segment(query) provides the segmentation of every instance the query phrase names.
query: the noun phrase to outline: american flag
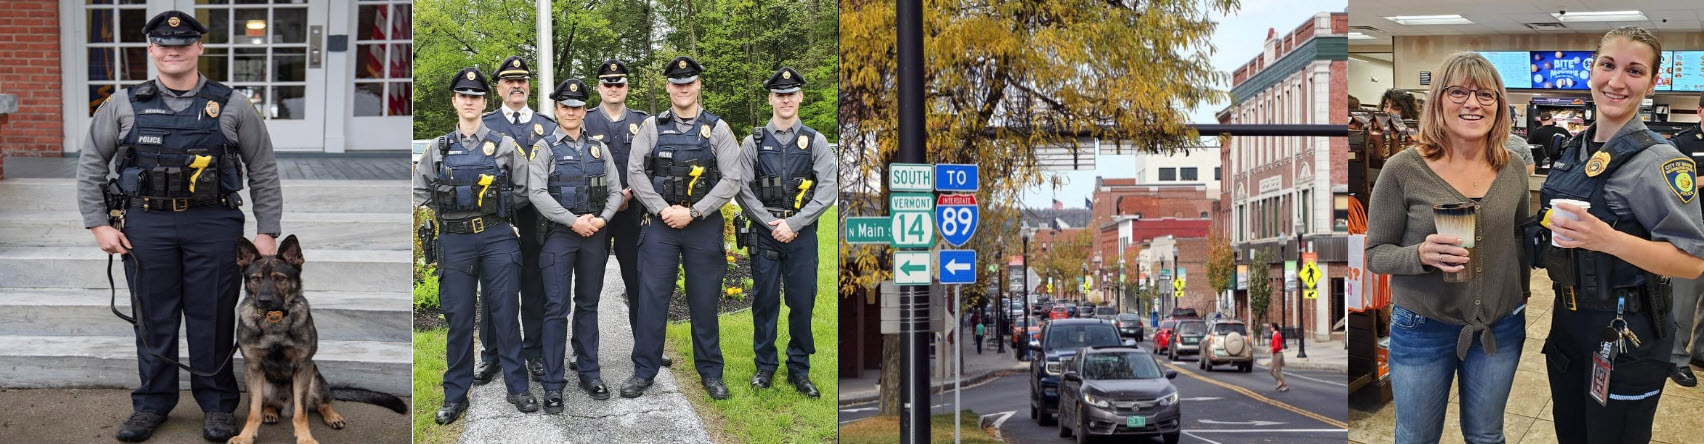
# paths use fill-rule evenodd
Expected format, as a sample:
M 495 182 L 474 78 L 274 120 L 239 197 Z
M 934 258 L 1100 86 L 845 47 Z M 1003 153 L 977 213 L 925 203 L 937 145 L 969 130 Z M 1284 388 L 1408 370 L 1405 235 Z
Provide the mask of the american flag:
M 1063 210 L 1063 203 L 1057 199 L 1053 199 L 1052 204 L 1052 210 Z
M 365 62 L 364 67 L 371 78 L 406 78 L 412 74 L 408 72 L 411 65 L 411 49 L 408 44 L 381 45 L 368 52 L 369 57 Z M 401 37 L 407 33 L 410 20 L 406 15 L 398 14 L 395 20 L 390 20 L 394 8 L 406 8 L 402 5 L 382 5 L 375 8 L 374 21 L 368 40 L 385 41 L 394 36 Z M 387 115 L 411 115 L 411 96 L 406 93 L 411 85 L 407 83 L 397 83 L 393 82 L 388 85 L 390 90 L 386 95 Z M 388 74 L 384 71 L 388 63 L 390 69 Z

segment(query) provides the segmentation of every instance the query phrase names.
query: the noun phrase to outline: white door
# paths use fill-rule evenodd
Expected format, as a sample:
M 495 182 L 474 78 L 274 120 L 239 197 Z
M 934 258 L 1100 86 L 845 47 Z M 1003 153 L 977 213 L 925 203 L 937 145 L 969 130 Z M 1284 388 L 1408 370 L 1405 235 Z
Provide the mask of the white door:
M 200 70 L 207 77 L 224 83 L 250 99 L 267 123 L 276 151 L 325 151 L 327 76 L 324 46 L 329 2 L 322 0 L 174 0 L 173 8 L 193 14 L 210 32 L 202 38 L 205 50 L 200 62 Z

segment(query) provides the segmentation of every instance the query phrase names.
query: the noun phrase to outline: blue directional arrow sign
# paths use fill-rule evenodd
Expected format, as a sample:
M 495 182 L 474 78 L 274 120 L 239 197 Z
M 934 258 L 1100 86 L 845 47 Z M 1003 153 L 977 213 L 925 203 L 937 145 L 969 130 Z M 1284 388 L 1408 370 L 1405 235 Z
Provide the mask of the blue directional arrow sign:
M 963 246 L 970 239 L 976 228 L 979 217 L 979 208 L 974 194 L 945 194 L 938 197 L 935 208 L 936 221 L 940 230 L 941 238 L 954 246 Z
M 975 269 L 976 259 L 974 250 L 941 250 L 937 261 L 939 268 L 939 282 L 943 284 L 974 284 L 976 276 Z
M 974 164 L 936 164 L 934 169 L 935 191 L 952 192 L 974 192 L 979 190 L 979 166 Z

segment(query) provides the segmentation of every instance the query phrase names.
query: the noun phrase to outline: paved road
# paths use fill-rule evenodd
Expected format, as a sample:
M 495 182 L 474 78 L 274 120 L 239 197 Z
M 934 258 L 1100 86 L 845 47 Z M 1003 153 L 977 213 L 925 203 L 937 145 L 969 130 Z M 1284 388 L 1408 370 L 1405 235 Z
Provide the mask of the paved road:
M 1180 390 L 1184 415 L 1183 443 L 1341 443 L 1347 440 L 1346 386 L 1340 373 L 1304 371 L 1285 371 L 1291 391 L 1282 393 L 1273 390 L 1274 383 L 1264 367 L 1258 367 L 1251 373 L 1232 372 L 1227 366 L 1212 372 L 1199 371 L 1192 357 L 1184 357 L 1168 368 L 1180 372 L 1174 382 Z M 1057 443 L 1070 441 L 1059 437 L 1056 426 L 1041 427 L 1028 416 L 1028 374 L 1002 377 L 965 389 L 961 395 L 964 408 L 998 423 L 999 435 L 1008 443 Z M 840 412 L 841 423 L 872 416 L 877 412 L 874 403 L 845 406 Z M 950 414 L 953 409 L 953 392 L 932 396 L 933 414 Z M 1143 348 L 1152 348 L 1151 343 L 1142 343 Z

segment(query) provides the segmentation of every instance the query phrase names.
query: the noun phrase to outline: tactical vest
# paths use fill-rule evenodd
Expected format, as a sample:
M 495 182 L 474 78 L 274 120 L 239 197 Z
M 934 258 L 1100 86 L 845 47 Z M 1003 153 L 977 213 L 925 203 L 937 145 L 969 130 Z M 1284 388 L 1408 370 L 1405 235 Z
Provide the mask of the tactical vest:
M 490 130 L 476 146 L 463 146 L 458 134 L 452 133 L 441 138 L 441 156 L 433 184 L 433 195 L 439 216 L 446 221 L 490 217 L 506 220 L 512 191 L 508 171 L 500 167 L 494 154 L 501 144 L 502 134 Z M 492 147 L 492 154 L 486 154 L 486 146 Z
M 608 193 L 608 173 L 602 156 L 610 155 L 599 143 L 589 141 L 576 146 L 565 141 L 550 144 L 550 151 L 554 168 L 547 180 L 547 191 L 562 207 L 576 214 L 600 213 L 607 203 Z
M 710 137 L 712 131 L 719 118 L 711 113 L 701 111 L 693 126 L 684 131 L 678 130 L 673 117 L 666 112 L 655 117 L 657 131 L 656 144 L 646 159 L 646 169 L 655 190 L 668 205 L 690 206 L 702 200 L 721 178 Z
M 602 142 L 611 154 L 615 156 L 614 160 L 619 171 L 617 175 L 624 178 L 627 169 L 632 138 L 637 135 L 639 127 L 648 116 L 646 113 L 629 109 L 625 113 L 624 119 L 619 122 L 614 122 L 608 119 L 598 107 L 588 111 L 588 115 L 584 120 L 585 130 L 593 141 Z
M 530 152 L 538 141 L 550 134 L 557 125 L 554 121 L 540 113 L 534 112 L 530 122 L 517 125 L 512 123 L 513 119 L 509 116 L 506 108 L 499 108 L 484 115 L 483 122 L 488 129 L 506 134 L 515 139 L 519 149 L 530 159 L 534 153 Z
M 1624 310 L 1630 312 L 1642 311 L 1648 304 L 1661 301 L 1646 300 L 1660 292 L 1665 299 L 1669 295 L 1659 289 L 1668 284 L 1665 279 L 1609 254 L 1577 248 L 1550 247 L 1550 231 L 1538 229 L 1539 238 L 1526 240 L 1531 244 L 1544 247 L 1538 263 L 1546 268 L 1556 288 L 1558 304 L 1571 310 L 1584 309 L 1616 312 L 1619 301 L 1625 303 Z M 1602 165 L 1602 170 L 1588 176 L 1588 170 L 1598 169 L 1591 161 L 1581 162 L 1579 154 L 1584 148 L 1585 133 L 1570 140 L 1553 166 L 1540 192 L 1540 216 L 1549 211 L 1551 199 L 1572 199 L 1590 202 L 1589 213 L 1615 229 L 1641 239 L 1650 239 L 1651 235 L 1630 210 L 1613 210 L 1606 200 L 1604 190 L 1606 183 L 1626 161 L 1649 147 L 1663 143 L 1659 134 L 1646 130 L 1613 139 L 1600 148 L 1600 152 L 1608 152 L 1610 160 Z
M 236 147 L 223 133 L 218 118 L 232 94 L 232 89 L 215 81 L 206 81 L 189 106 L 180 111 L 170 109 L 156 82 L 150 80 L 128 91 L 135 112 L 132 129 L 120 143 L 127 152 L 120 165 L 120 187 L 147 209 L 168 209 L 181 211 L 188 208 L 224 203 L 229 195 L 234 208 L 241 200 L 233 195 L 243 187 L 242 168 Z
M 791 143 L 783 144 L 770 132 L 759 126 L 753 129 L 753 140 L 757 150 L 757 163 L 754 169 L 755 176 L 748 186 L 768 210 L 780 217 L 790 216 L 813 198 L 816 188 L 817 178 L 815 173 L 811 146 L 816 136 L 816 131 L 799 124 L 795 139 Z

